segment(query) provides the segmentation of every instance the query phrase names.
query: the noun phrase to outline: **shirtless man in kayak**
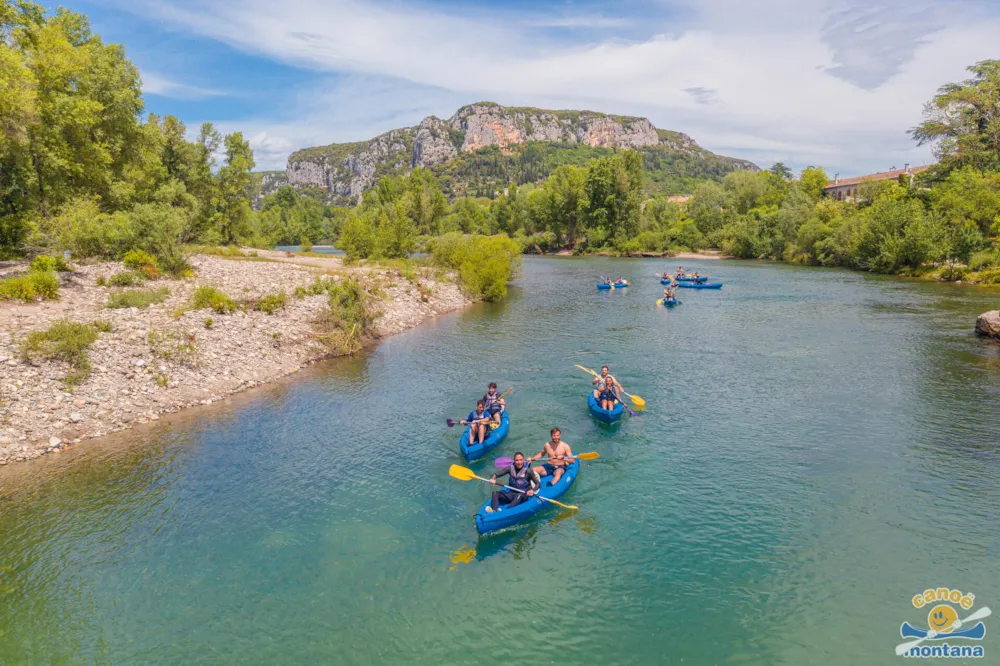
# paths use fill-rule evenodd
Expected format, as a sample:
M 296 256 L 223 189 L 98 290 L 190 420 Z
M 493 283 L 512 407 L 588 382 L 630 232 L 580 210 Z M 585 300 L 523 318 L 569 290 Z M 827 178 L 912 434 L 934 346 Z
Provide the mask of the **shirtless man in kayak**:
M 485 509 L 488 514 L 498 511 L 501 504 L 506 505 L 508 509 L 515 507 L 534 495 L 540 485 L 538 474 L 526 461 L 522 452 L 516 452 L 512 464 L 505 470 L 495 473 L 490 479 L 491 484 L 496 485 L 497 477 L 508 476 L 507 486 L 515 490 L 508 490 L 496 491 L 491 495 L 491 505 Z
M 569 464 L 573 454 L 569 444 L 561 440 L 561 431 L 557 426 L 550 430 L 550 440 L 544 444 L 543 449 L 537 454 L 529 458 L 529 463 L 548 455 L 549 461 L 544 463 L 542 469 L 536 471 L 539 476 L 552 475 L 551 485 L 556 484 L 561 478 Z
M 601 369 L 601 374 L 599 378 L 594 378 L 592 381 L 592 385 L 596 385 L 593 393 L 595 400 L 600 400 L 600 394 L 604 391 L 606 379 L 610 377 L 615 387 L 619 390 L 623 390 L 621 386 L 615 378 L 610 375 L 608 365 L 603 365 Z

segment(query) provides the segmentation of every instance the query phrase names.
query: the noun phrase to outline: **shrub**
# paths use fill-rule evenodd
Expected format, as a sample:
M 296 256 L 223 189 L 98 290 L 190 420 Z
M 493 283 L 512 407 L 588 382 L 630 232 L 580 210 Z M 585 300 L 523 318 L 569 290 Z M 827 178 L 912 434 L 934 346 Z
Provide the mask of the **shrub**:
M 1000 265 L 1000 248 L 993 248 L 993 249 L 977 252 L 972 255 L 967 265 L 971 270 L 978 271 L 994 267 Z
M 274 314 L 277 310 L 282 309 L 288 304 L 288 295 L 283 291 L 273 294 L 269 294 L 257 302 L 253 309 L 269 314 Z
M 238 304 L 220 291 L 210 286 L 201 286 L 194 291 L 190 305 L 190 309 L 198 310 L 201 309 L 211 309 L 220 314 L 232 313 L 238 308 Z
M 89 376 L 91 369 L 88 349 L 97 338 L 97 329 L 91 325 L 64 321 L 54 323 L 48 330 L 32 332 L 21 344 L 21 355 L 26 360 L 32 361 L 37 359 L 56 360 L 64 361 L 70 365 L 72 371 L 63 379 L 67 386 L 77 386 Z
M 373 325 L 378 314 L 373 306 L 372 297 L 357 280 L 351 278 L 335 283 L 331 282 L 329 288 L 329 309 L 317 322 L 319 340 L 328 347 L 341 353 L 352 353 L 360 349 L 370 338 Z
M 300 250 L 303 252 L 311 252 L 314 246 L 308 236 L 303 235 L 300 240 Z
M 108 279 L 103 276 L 98 276 L 95 282 L 96 286 L 103 287 L 108 286 Z
M 107 308 L 116 309 L 136 307 L 142 309 L 146 308 L 153 304 L 158 304 L 164 302 L 169 295 L 169 289 L 165 287 L 152 290 L 130 290 L 118 291 L 111 294 L 106 305 Z
M 157 260 L 153 255 L 141 250 L 131 250 L 126 252 L 123 258 L 123 262 L 126 267 L 133 270 L 141 270 L 148 266 L 156 266 Z
M 301 286 L 295 287 L 294 294 L 295 298 L 300 299 L 304 299 L 307 293 L 306 287 Z
M 432 261 L 438 265 L 458 271 L 463 287 L 474 296 L 490 301 L 501 300 L 506 296 L 507 283 L 520 273 L 521 259 L 517 242 L 505 235 L 489 236 L 464 236 L 454 233 L 434 239 L 431 248 Z
M 54 272 L 42 272 L 34 271 L 27 274 L 10 277 L 0 280 L 0 300 L 19 300 L 27 302 L 37 299 L 46 300 L 55 300 L 58 296 L 58 280 Z
M 160 358 L 178 362 L 190 366 L 196 365 L 197 359 L 196 337 L 192 334 L 185 334 L 175 331 L 168 331 L 150 330 L 147 336 L 147 341 L 153 354 Z
M 42 255 L 37 255 L 32 261 L 30 265 L 30 271 L 35 272 L 48 272 L 52 271 L 67 272 L 70 270 L 63 257 L 58 255 L 54 256 Z
M 106 281 L 107 285 L 122 287 L 130 287 L 145 281 L 144 275 L 138 271 L 120 271 Z
M 204 319 L 204 325 L 206 329 L 211 329 L 214 323 L 213 319 L 210 317 Z
M 105 333 L 110 333 L 114 330 L 110 321 L 104 320 L 94 320 L 91 325 L 98 331 Z

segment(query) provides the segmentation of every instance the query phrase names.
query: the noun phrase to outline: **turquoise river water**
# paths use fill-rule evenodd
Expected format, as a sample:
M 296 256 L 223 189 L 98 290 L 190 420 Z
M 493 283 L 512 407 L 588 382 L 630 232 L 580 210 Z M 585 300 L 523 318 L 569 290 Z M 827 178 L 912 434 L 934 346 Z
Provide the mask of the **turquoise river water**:
M 653 305 L 661 290 L 652 273 L 678 261 L 527 258 L 523 275 L 503 304 L 479 305 L 386 340 L 364 355 L 321 363 L 284 382 L 0 473 L 0 663 L 135 664 L 288 663 L 371 664 L 557 663 L 574 664 L 890 664 L 903 620 L 926 628 L 928 609 L 916 610 L 910 599 L 927 588 L 945 586 L 977 595 L 975 604 L 1000 607 L 1000 347 L 972 335 L 975 314 L 997 306 L 998 291 L 763 263 L 685 262 L 726 282 L 721 292 L 680 290 L 682 305 L 671 311 Z M 488 489 L 448 477 L 449 464 L 463 464 L 445 419 L 465 416 L 490 379 L 515 390 L 509 399 L 512 433 L 496 454 L 537 451 L 555 424 L 577 451 L 599 451 L 567 496 L 579 513 L 551 511 L 517 529 L 480 541 L 471 518 Z M 584 400 L 590 381 L 574 364 L 597 368 L 606 361 L 628 390 L 647 399 L 647 410 L 610 428 L 589 417 Z M 1000 663 L 1000 627 L 988 618 L 982 663 Z M 600 294 L 593 288 L 599 273 L 626 274 L 634 287 Z M 480 473 L 491 471 L 493 459 L 472 465 Z

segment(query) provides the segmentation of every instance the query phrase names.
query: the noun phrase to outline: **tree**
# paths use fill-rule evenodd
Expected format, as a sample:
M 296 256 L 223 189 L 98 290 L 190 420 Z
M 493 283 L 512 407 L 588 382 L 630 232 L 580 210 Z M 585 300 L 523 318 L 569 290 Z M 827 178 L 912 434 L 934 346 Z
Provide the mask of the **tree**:
M 588 168 L 586 188 L 588 204 L 588 227 L 600 230 L 601 236 L 612 240 L 620 246 L 638 233 L 643 195 L 642 168 L 642 155 L 636 151 L 629 150 L 594 160 Z
M 829 179 L 822 167 L 809 166 L 805 168 L 801 173 L 798 185 L 814 202 L 819 201 L 823 194 L 824 188 L 829 184 Z
M 967 68 L 975 76 L 960 83 L 949 83 L 939 88 L 937 95 L 924 106 L 924 121 L 910 132 L 919 145 L 930 143 L 935 144 L 935 154 L 940 162 L 940 171 L 945 174 L 954 169 L 969 166 L 983 170 L 1000 171 L 1000 60 L 985 60 Z
M 224 241 L 231 244 L 238 243 L 241 236 L 246 232 L 251 213 L 250 203 L 255 193 L 256 181 L 250 173 L 255 165 L 252 149 L 240 131 L 226 136 L 224 140 L 226 151 L 226 164 L 219 170 L 218 183 L 220 205 L 217 217 L 217 227 Z
M 786 181 L 792 180 L 793 174 L 791 170 L 782 162 L 776 162 L 768 171 Z

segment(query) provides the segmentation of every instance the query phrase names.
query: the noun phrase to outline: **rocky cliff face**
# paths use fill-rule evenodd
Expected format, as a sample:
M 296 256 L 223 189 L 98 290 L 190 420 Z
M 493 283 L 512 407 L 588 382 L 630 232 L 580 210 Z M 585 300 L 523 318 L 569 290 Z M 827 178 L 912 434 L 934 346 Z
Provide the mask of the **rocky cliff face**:
M 585 146 L 593 148 L 642 148 L 659 147 L 697 157 L 700 153 L 717 158 L 682 133 L 656 129 L 646 118 L 617 116 L 587 111 L 549 111 L 531 108 L 504 107 L 487 101 L 462 107 L 449 120 L 427 117 L 417 127 L 394 130 L 368 141 L 299 150 L 290 156 L 286 173 L 288 182 L 294 185 L 324 188 L 330 200 L 359 200 L 362 193 L 385 175 L 405 173 L 416 167 L 433 167 L 444 164 L 464 154 L 495 146 L 503 153 L 529 141 Z M 749 162 L 733 160 L 731 169 L 757 168 Z

